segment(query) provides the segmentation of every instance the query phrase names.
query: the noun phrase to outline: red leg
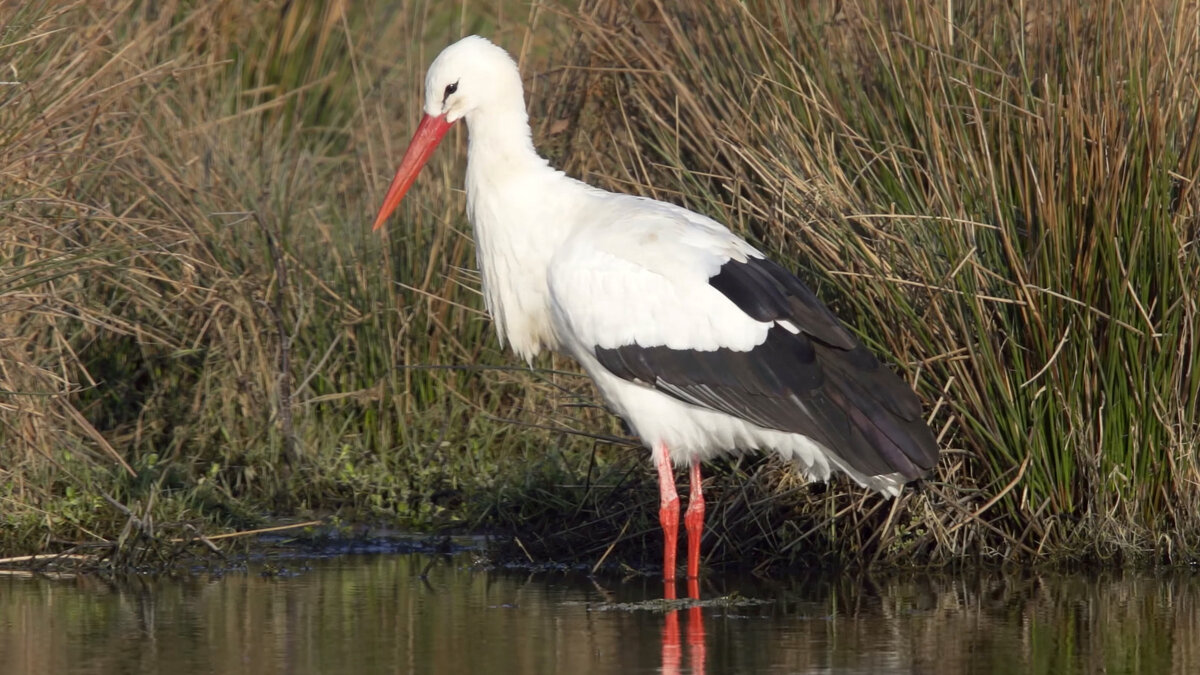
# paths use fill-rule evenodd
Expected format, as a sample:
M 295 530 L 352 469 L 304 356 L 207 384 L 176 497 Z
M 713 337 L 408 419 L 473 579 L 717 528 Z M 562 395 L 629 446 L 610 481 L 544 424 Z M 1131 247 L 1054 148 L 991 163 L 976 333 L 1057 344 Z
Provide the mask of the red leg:
M 660 496 L 660 521 L 664 535 L 664 562 L 663 569 L 664 581 L 674 582 L 676 573 L 675 566 L 679 518 L 679 501 L 675 486 L 673 470 L 666 446 L 660 443 L 654 446 L 652 453 L 654 462 L 658 472 Z
M 688 534 L 687 575 L 689 579 L 698 578 L 700 550 L 700 542 L 703 529 L 705 510 L 705 502 L 701 487 L 702 480 L 699 462 L 693 461 L 690 467 L 690 491 L 689 502 L 685 517 L 685 524 Z

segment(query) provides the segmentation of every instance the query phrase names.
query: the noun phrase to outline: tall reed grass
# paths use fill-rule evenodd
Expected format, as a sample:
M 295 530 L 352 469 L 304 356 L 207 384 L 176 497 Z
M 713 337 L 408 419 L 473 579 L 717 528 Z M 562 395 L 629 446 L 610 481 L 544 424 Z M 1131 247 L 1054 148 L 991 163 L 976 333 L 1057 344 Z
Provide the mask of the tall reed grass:
M 720 218 L 798 268 L 874 348 L 893 357 L 926 398 L 947 454 L 927 489 L 896 502 L 879 499 L 842 482 L 811 489 L 771 460 L 718 463 L 712 481 L 710 562 L 960 561 L 972 555 L 995 559 L 1185 558 L 1197 554 L 1200 475 L 1196 457 L 1197 162 L 1197 8 L 1186 2 L 1074 5 L 1053 16 L 987 2 L 899 8 L 889 3 L 713 3 L 702 12 L 658 3 L 585 2 L 581 7 L 501 2 L 394 8 L 390 3 L 0 3 L 0 360 L 0 551 L 35 552 L 94 546 L 122 562 L 144 562 L 215 528 L 241 528 L 271 516 L 335 514 L 342 523 L 383 519 L 418 527 L 505 528 L 534 559 L 630 560 L 658 552 L 649 467 L 571 364 L 550 358 L 527 370 L 498 348 L 482 310 L 460 186 L 466 131 L 459 128 L 427 167 L 386 240 L 365 227 L 419 114 L 423 70 L 440 48 L 465 33 L 485 33 L 522 58 L 539 145 L 561 166 L 592 182 L 669 199 Z
M 794 261 L 871 345 L 895 357 L 929 402 L 947 454 L 924 507 L 937 512 L 938 545 L 945 550 L 1002 557 L 1108 559 L 1155 552 L 1162 560 L 1195 554 L 1200 513 L 1197 398 L 1200 387 L 1198 338 L 1200 177 L 1200 17 L 1194 2 L 1069 3 L 1055 9 L 1004 3 L 713 3 L 706 7 L 594 2 L 578 22 L 588 47 L 576 64 L 579 74 L 605 92 L 589 98 L 610 132 L 580 137 L 608 168 L 596 171 L 608 185 L 671 198 L 735 224 L 780 256 Z
M 506 364 L 476 303 L 470 246 L 455 188 L 462 168 L 453 148 L 433 160 L 406 215 L 410 225 L 383 242 L 365 227 L 416 117 L 424 67 L 440 47 L 466 31 L 524 38 L 527 15 L 505 18 L 484 2 L 395 12 L 389 3 L 130 3 L 5 3 L 0 18 L 5 83 L 0 86 L 0 209 L 0 548 L 4 551 L 56 551 L 77 544 L 124 552 L 133 541 L 176 539 L 206 524 L 239 528 L 270 514 L 338 513 L 346 520 L 385 518 L 425 524 L 465 519 L 462 493 L 478 493 L 509 473 L 533 472 L 521 458 L 558 435 L 492 422 L 524 404 L 529 376 L 487 371 Z

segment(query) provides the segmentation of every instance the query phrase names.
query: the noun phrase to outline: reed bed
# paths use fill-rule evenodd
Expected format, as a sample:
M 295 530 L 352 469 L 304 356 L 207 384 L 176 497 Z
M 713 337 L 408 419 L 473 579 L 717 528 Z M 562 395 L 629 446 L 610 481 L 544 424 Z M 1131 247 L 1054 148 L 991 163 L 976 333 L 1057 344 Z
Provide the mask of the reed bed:
M 366 227 L 414 120 L 423 68 L 440 47 L 464 32 L 524 36 L 526 14 L 510 21 L 483 3 L 395 13 L 386 3 L 71 3 L 4 3 L 0 31 L 8 81 L 0 86 L 0 199 L 5 213 L 0 246 L 0 550 L 23 553 L 84 549 L 106 556 L 207 531 L 255 526 L 264 518 L 301 513 L 338 516 L 343 521 L 386 519 L 429 526 L 467 519 L 460 493 L 482 491 L 509 472 L 534 473 L 522 455 L 556 436 L 494 422 L 525 403 L 527 374 L 511 375 L 476 302 L 471 252 L 455 190 L 461 169 L 453 150 L 434 158 L 402 229 L 384 241 Z
M 588 86 L 573 87 L 609 131 L 580 134 L 574 157 L 602 157 L 583 168 L 610 186 L 672 199 L 734 224 L 780 258 L 791 260 L 871 346 L 892 357 L 926 398 L 946 455 L 922 496 L 888 512 L 886 523 L 910 534 L 902 555 L 973 556 L 1002 559 L 1177 560 L 1196 555 L 1200 466 L 1197 461 L 1197 333 L 1200 130 L 1200 22 L 1194 2 L 1070 3 L 1053 12 L 1009 3 L 713 3 L 702 9 L 648 1 L 630 9 L 620 3 L 594 2 L 577 21 L 587 45 L 575 65 Z M 834 489 L 803 507 L 857 521 L 840 508 L 846 493 Z
M 557 164 L 594 183 L 675 201 L 723 220 L 796 268 L 875 350 L 892 358 L 925 398 L 946 454 L 935 476 L 899 501 L 882 500 L 842 481 L 809 487 L 776 461 L 750 458 L 716 464 L 711 481 L 709 563 L 752 566 L 960 563 L 966 561 L 1175 561 L 1196 559 L 1200 512 L 1197 419 L 1198 163 L 1200 20 L 1193 2 L 1074 4 L 1054 16 L 988 2 L 899 8 L 889 3 L 737 3 L 719 0 L 700 12 L 656 2 L 559 4 L 475 3 L 394 9 L 389 3 L 0 3 L 0 269 L 0 550 L 7 554 L 83 553 L 115 565 L 151 565 L 205 544 L 203 537 L 289 517 L 515 533 L 513 553 L 535 560 L 636 566 L 659 555 L 649 464 L 570 363 L 549 357 L 526 369 L 498 346 L 482 310 L 460 189 L 466 131 L 459 128 L 430 163 L 385 239 L 366 228 L 419 113 L 422 71 L 439 49 L 464 33 L 484 33 L 521 57 L 539 144 Z

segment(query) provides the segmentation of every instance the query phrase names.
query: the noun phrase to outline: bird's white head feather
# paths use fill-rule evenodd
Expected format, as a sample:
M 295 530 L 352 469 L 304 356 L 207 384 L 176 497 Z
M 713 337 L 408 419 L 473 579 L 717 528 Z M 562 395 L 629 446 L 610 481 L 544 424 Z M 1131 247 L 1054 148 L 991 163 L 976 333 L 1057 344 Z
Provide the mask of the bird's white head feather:
M 493 107 L 494 103 L 508 103 L 514 96 L 521 102 L 523 89 L 518 66 L 505 50 L 480 36 L 468 36 L 445 48 L 426 71 L 424 113 L 434 116 L 445 115 L 448 122 L 454 122 L 481 108 Z

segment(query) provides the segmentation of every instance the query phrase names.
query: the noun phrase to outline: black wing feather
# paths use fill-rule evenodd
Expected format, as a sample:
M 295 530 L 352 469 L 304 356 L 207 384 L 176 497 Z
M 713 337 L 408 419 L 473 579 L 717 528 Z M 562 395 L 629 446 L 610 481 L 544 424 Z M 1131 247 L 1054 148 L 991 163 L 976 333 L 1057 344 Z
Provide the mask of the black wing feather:
M 663 346 L 625 345 L 611 349 L 596 347 L 594 351 L 601 365 L 620 378 L 644 383 L 685 402 L 726 413 L 766 428 L 803 434 L 840 456 L 849 466 L 869 477 L 899 472 L 909 480 L 920 477 L 936 463 L 938 450 L 934 437 L 923 420 L 920 400 L 906 383 L 878 361 L 794 275 L 770 260 L 752 257 L 745 262 L 729 260 L 709 283 L 755 320 L 789 322 L 800 331 L 798 335 L 778 325 L 769 329 L 766 340 L 748 352 L 722 348 L 710 351 L 673 349 Z

